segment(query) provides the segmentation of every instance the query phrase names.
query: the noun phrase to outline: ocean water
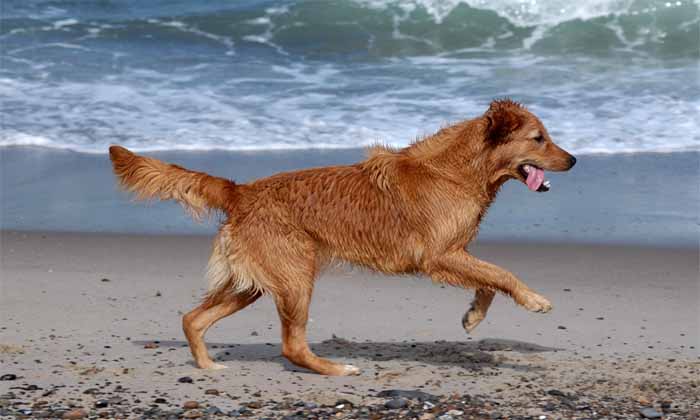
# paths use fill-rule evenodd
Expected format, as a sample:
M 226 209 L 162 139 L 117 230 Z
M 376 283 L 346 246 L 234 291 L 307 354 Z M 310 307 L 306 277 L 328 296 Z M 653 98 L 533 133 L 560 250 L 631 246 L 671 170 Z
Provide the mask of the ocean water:
M 697 0 L 660 1 L 656 0 L 390 0 L 242 1 L 128 0 L 77 1 L 71 0 L 3 0 L 0 10 L 0 124 L 0 146 L 31 145 L 103 154 L 110 143 L 118 143 L 139 151 L 172 150 L 243 150 L 353 148 L 379 143 L 402 146 L 449 123 L 480 115 L 492 98 L 509 97 L 522 102 L 540 116 L 557 142 L 574 153 L 700 151 L 700 85 L 697 74 L 700 55 L 700 6 Z

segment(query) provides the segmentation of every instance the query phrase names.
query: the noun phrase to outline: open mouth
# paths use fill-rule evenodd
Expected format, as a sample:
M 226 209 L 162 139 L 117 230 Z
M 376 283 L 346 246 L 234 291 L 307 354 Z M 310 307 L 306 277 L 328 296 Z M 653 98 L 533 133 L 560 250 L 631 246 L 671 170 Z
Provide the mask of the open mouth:
M 531 191 L 544 192 L 549 191 L 551 186 L 550 181 L 545 179 L 544 170 L 534 165 L 530 164 L 524 164 L 519 167 L 519 171 L 523 177 L 525 183 Z

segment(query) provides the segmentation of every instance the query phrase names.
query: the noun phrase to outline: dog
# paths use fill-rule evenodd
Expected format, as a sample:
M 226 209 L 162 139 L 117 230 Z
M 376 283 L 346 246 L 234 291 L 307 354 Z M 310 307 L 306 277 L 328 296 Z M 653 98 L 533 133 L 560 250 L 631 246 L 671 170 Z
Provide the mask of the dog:
M 505 269 L 473 257 L 466 247 L 475 238 L 480 222 L 506 180 L 518 179 L 533 191 L 548 191 L 550 183 L 544 179 L 544 171 L 567 171 L 575 165 L 577 159 L 554 143 L 541 121 L 521 104 L 504 99 L 493 101 L 484 115 L 449 126 L 401 150 L 378 146 L 371 148 L 366 160 L 352 165 L 317 168 L 277 174 L 245 185 L 139 155 L 115 144 L 109 150 L 114 172 L 121 185 L 139 199 L 178 200 L 196 219 L 217 210 L 225 217 L 216 236 L 207 271 L 209 286 L 201 304 L 183 317 L 182 325 L 197 367 L 208 369 L 226 368 L 209 358 L 203 336 L 213 323 L 248 306 L 267 293 L 274 299 L 282 326 L 282 355 L 294 364 L 324 375 L 358 375 L 360 369 L 318 357 L 310 349 L 305 338 L 309 306 L 316 276 L 331 260 L 340 260 L 387 274 L 424 274 L 437 283 L 475 290 L 475 298 L 461 321 L 469 333 L 484 319 L 496 292 L 504 293 L 529 311 L 545 313 L 552 309 L 551 303 Z

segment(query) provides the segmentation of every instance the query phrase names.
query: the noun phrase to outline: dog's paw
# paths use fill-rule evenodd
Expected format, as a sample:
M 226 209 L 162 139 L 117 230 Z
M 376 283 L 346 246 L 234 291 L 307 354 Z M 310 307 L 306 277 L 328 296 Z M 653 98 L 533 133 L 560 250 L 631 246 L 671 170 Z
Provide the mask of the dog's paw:
M 523 306 L 530 311 L 540 313 L 546 313 L 552 310 L 552 305 L 549 300 L 542 296 L 536 293 L 530 292 L 525 298 Z
M 472 308 L 463 315 L 462 322 L 463 327 L 467 333 L 471 333 L 480 323 L 484 318 L 484 314 Z
M 213 362 L 212 362 L 204 364 L 199 366 L 201 369 L 212 370 L 221 370 L 229 368 L 226 365 Z
M 343 365 L 343 371 L 342 375 L 345 376 L 355 376 L 360 375 L 360 369 L 353 365 Z

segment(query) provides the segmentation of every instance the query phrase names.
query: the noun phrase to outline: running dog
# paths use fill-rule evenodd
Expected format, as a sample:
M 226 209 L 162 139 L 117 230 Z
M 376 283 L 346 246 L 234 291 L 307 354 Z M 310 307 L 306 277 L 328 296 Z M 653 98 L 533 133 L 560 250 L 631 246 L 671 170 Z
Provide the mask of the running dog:
M 210 287 L 201 304 L 183 317 L 183 328 L 197 366 L 207 369 L 225 368 L 209 358 L 203 336 L 213 323 L 248 306 L 265 293 L 273 296 L 282 325 L 282 355 L 295 364 L 325 375 L 350 375 L 360 373 L 355 366 L 338 364 L 319 357 L 310 350 L 306 340 L 308 310 L 316 276 L 332 260 L 341 260 L 388 274 L 424 274 L 435 282 L 476 290 L 474 299 L 461 322 L 469 333 L 483 320 L 496 292 L 504 293 L 529 311 L 546 313 L 553 305 L 508 271 L 474 257 L 465 249 L 477 234 L 479 224 L 503 183 L 511 179 L 521 180 L 531 191 L 548 192 L 550 185 L 544 178 L 544 171 L 566 171 L 573 167 L 577 159 L 554 143 L 540 120 L 520 104 L 506 99 L 493 101 L 484 115 L 449 126 L 403 149 L 372 147 L 366 160 L 352 165 L 317 168 L 278 174 L 246 184 L 242 184 L 135 154 L 120 146 L 110 146 L 110 157 L 119 183 L 139 199 L 177 200 L 197 218 L 215 210 L 226 216 L 215 238 L 207 272 Z

